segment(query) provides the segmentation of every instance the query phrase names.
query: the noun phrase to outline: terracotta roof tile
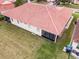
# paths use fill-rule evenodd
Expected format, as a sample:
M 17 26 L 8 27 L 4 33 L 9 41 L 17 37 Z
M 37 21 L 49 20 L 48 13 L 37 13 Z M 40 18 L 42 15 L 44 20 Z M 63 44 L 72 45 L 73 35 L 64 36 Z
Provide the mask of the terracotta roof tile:
M 0 12 L 3 11 L 8 10 L 14 8 L 14 4 L 12 3 L 8 4 L 0 4 Z
M 23 5 L 13 9 L 5 13 L 3 13 L 3 15 L 13 18 L 17 20 L 20 20 L 24 22 L 25 23 L 27 23 L 42 29 L 47 31 L 51 33 L 59 35 L 63 30 L 65 26 L 72 14 L 72 10 L 69 8 L 64 7 L 62 8 L 63 7 L 58 8 L 55 6 L 50 6 L 44 5 L 33 3 L 27 3 Z

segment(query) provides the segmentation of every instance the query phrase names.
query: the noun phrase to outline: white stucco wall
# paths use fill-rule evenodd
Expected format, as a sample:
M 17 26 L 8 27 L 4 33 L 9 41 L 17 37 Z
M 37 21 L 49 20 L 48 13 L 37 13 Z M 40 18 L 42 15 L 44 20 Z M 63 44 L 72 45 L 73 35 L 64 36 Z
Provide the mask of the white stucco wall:
M 26 24 L 20 21 L 18 21 L 14 19 L 12 19 L 14 20 L 10 19 L 12 24 L 13 24 L 19 27 L 29 31 L 36 34 L 40 36 L 42 35 L 42 30 L 38 28 L 28 24 Z

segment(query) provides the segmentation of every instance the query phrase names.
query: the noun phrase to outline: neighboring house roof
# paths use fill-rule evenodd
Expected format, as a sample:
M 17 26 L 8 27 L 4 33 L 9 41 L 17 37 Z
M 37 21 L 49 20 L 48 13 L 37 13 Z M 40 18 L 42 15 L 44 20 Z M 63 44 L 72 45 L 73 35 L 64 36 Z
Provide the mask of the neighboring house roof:
M 3 1 L 4 0 L 0 0 L 0 5 Z
M 6 1 L 12 2 L 16 2 L 16 0 L 0 0 L 0 4 Z
M 73 3 L 78 4 L 79 4 L 79 0 L 72 0 Z
M 0 4 L 9 4 L 13 3 L 9 1 L 5 1 Z
M 59 7 L 47 5 L 43 5 L 34 3 L 27 3 L 23 5 L 15 8 L 7 12 L 3 13 L 3 15 L 13 18 L 17 20 L 19 20 L 25 23 L 27 23 L 42 29 L 49 32 L 57 35 L 62 34 L 60 33 L 64 30 L 65 26 L 67 23 L 72 14 L 72 10 L 69 8 L 63 7 Z
M 12 3 L 9 3 L 5 4 L 0 4 L 0 12 L 3 11 L 8 10 L 14 8 L 14 4 Z
M 78 20 L 76 25 L 75 26 L 74 35 L 73 33 L 73 38 L 74 42 L 75 42 L 79 43 L 79 20 Z
M 11 2 L 16 2 L 16 0 L 8 0 Z

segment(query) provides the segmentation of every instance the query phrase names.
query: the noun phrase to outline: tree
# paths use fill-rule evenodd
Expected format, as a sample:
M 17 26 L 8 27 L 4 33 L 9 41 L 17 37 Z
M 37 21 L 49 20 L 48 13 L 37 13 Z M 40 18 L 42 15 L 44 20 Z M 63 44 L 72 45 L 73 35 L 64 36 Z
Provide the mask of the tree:
M 72 1 L 70 0 L 60 0 L 60 2 L 62 2 L 64 4 L 68 3 L 66 4 L 68 4 Z
M 37 0 L 37 2 L 44 1 L 46 2 L 48 0 Z
M 16 7 L 21 5 L 29 1 L 27 0 L 16 0 L 15 5 Z M 34 1 L 34 2 L 38 2 L 38 0 L 30 0 L 31 2 Z
M 60 0 L 55 0 L 56 5 L 59 5 L 60 4 Z
M 0 21 L 3 20 L 4 20 L 4 16 L 0 14 Z
M 27 0 L 16 0 L 15 5 L 16 7 L 21 5 L 27 2 Z

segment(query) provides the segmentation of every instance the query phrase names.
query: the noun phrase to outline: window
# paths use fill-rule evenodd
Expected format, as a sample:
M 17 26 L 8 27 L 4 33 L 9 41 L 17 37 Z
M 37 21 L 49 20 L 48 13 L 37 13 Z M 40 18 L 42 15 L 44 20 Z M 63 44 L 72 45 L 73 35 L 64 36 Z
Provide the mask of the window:
M 17 20 L 18 25 L 19 23 L 19 21 Z

